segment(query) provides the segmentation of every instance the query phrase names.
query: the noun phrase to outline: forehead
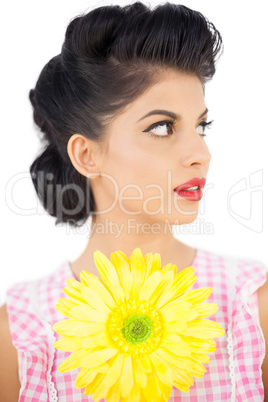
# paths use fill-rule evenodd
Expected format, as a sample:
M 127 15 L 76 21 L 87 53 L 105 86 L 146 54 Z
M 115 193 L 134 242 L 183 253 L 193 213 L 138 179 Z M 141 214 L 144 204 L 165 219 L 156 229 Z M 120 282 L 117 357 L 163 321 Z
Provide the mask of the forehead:
M 140 97 L 133 102 L 133 106 L 139 103 L 144 103 L 148 101 L 155 102 L 161 102 L 162 100 L 166 101 L 170 98 L 177 101 L 186 100 L 185 97 L 190 98 L 198 96 L 203 98 L 203 90 L 202 85 L 199 79 L 196 75 L 192 74 L 188 74 L 177 71 L 172 70 L 159 75 L 158 81 L 146 90 Z
M 188 74 L 177 71 L 170 70 L 159 74 L 159 77 L 156 83 L 149 87 L 142 95 L 135 99 L 132 103 L 128 105 L 123 113 L 117 117 L 116 122 L 124 124 L 128 123 L 135 124 L 139 118 L 154 109 L 161 109 L 172 110 L 174 113 L 183 114 L 187 112 L 191 109 L 196 115 L 199 111 L 199 115 L 205 108 L 203 87 L 201 82 L 197 76 L 193 74 Z

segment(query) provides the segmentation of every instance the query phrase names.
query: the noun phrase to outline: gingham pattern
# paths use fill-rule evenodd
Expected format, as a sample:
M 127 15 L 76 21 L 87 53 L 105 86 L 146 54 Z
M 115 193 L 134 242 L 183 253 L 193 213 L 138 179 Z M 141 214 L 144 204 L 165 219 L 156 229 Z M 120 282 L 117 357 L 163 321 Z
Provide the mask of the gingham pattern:
M 202 364 L 207 370 L 201 379 L 194 377 L 194 385 L 190 387 L 188 394 L 173 387 L 169 402 L 243 401 L 262 402 L 264 398 L 261 367 L 265 354 L 265 342 L 259 322 L 257 288 L 263 285 L 266 280 L 267 267 L 263 263 L 253 260 L 234 259 L 228 256 L 223 256 L 204 250 L 198 249 L 195 259 L 192 265 L 198 278 L 191 289 L 212 287 L 213 291 L 206 302 L 217 303 L 219 310 L 208 318 L 219 322 L 226 332 L 223 336 L 216 338 L 216 351 L 209 354 L 210 362 Z M 36 281 L 17 283 L 7 290 L 6 301 L 13 344 L 18 349 L 19 367 L 19 376 L 21 384 L 19 402 L 38 402 L 42 401 L 65 402 L 87 402 L 92 401 L 91 396 L 82 394 L 85 388 L 75 389 L 75 383 L 79 368 L 65 373 L 59 373 L 56 368 L 72 352 L 64 352 L 54 348 L 53 343 L 61 337 L 51 328 L 54 323 L 65 318 L 55 309 L 59 297 L 66 297 L 62 289 L 67 285 L 66 278 L 74 278 L 68 261 L 64 261 L 53 273 Z

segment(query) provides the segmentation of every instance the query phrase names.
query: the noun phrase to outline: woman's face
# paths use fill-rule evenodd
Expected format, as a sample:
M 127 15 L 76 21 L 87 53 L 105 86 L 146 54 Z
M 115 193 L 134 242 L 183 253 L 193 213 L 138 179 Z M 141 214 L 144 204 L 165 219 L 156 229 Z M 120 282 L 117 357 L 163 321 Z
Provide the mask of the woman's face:
M 120 115 L 111 123 L 105 147 L 105 155 L 98 167 L 100 175 L 97 179 L 91 181 L 91 185 L 101 219 L 111 216 L 116 220 L 129 218 L 137 222 L 167 222 L 171 225 L 181 224 L 193 222 L 197 218 L 199 201 L 190 201 L 177 195 L 173 189 L 195 177 L 200 178 L 206 178 L 208 172 L 211 156 L 205 140 L 202 134 L 205 130 L 200 123 L 207 120 L 207 115 L 202 84 L 195 75 L 187 75 L 173 71 L 164 72 L 160 81 L 154 85 L 130 105 L 124 113 Z M 161 122 L 166 121 L 171 122 L 175 120 L 166 112 L 160 113 L 159 110 L 164 110 L 176 115 L 175 124 L 166 123 L 156 127 Z M 146 117 L 152 110 L 159 111 Z

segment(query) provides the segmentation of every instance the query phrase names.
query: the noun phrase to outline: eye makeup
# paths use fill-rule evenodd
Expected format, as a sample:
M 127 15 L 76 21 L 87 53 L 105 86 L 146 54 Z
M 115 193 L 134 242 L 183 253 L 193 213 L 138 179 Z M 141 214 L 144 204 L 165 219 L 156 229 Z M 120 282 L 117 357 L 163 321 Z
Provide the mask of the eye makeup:
M 161 140 L 170 137 L 173 133 L 173 127 L 175 123 L 175 120 L 165 120 L 163 121 L 162 121 L 155 123 L 149 127 L 145 130 L 142 131 L 145 132 L 150 136 Z M 165 135 L 161 134 L 153 134 L 151 130 L 156 129 L 158 129 L 158 130 L 155 131 L 161 131 L 158 128 L 159 127 L 164 127 L 162 126 L 167 126 L 169 127 L 168 134 Z M 203 128 L 203 130 L 206 128 L 210 128 L 214 120 L 209 121 L 211 122 L 201 121 L 200 124 L 199 123 L 198 128 L 199 126 Z M 207 135 L 203 132 L 199 134 L 202 136 L 204 137 Z

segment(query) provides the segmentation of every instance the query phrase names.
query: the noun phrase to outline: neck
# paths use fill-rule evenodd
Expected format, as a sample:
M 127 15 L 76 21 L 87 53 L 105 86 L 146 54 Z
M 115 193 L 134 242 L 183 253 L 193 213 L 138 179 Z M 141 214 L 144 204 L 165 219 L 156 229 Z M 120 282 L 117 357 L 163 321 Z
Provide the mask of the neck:
M 163 266 L 169 263 L 175 264 L 179 271 L 191 265 L 197 250 L 187 245 L 175 238 L 172 232 L 172 225 L 167 226 L 166 224 L 154 223 L 153 224 L 136 222 L 136 219 L 129 219 L 128 222 L 113 222 L 107 219 L 92 221 L 90 236 L 89 240 L 84 250 L 77 260 L 71 263 L 72 272 L 78 281 L 81 270 L 86 270 L 100 277 L 94 261 L 94 253 L 97 249 L 104 254 L 109 260 L 112 252 L 119 250 L 123 251 L 128 258 L 135 248 L 140 248 L 144 257 L 148 252 L 159 253 L 161 257 L 161 265 Z

